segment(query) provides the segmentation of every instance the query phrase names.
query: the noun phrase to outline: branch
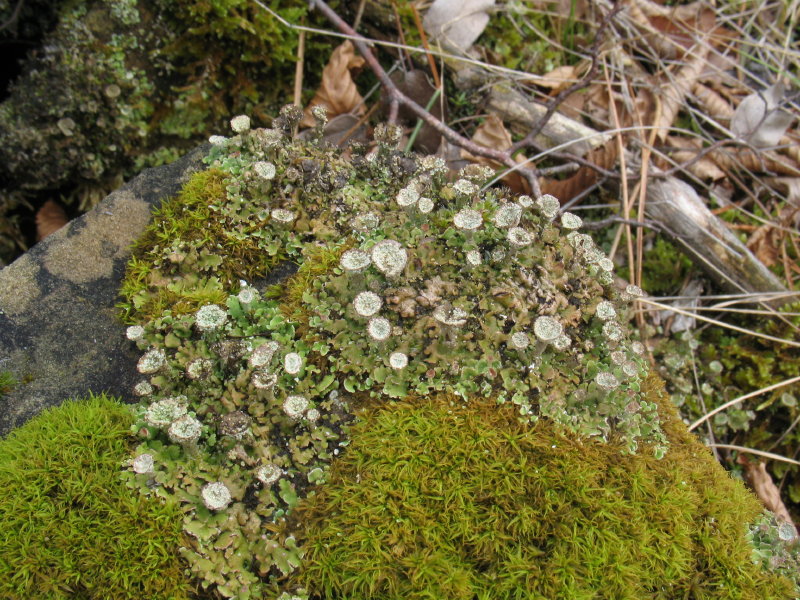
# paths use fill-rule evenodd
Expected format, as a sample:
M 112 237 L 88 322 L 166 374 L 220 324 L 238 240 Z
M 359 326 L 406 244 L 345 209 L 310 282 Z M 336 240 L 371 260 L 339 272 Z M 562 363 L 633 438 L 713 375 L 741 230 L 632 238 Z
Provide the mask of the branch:
M 432 127 L 447 140 L 475 155 L 487 158 L 513 168 L 516 164 L 510 151 L 500 151 L 477 144 L 459 134 L 400 91 L 377 60 L 368 45 L 368 40 L 359 34 L 322 0 L 311 0 L 311 9 L 315 8 L 322 12 L 334 26 L 351 39 L 367 63 L 371 70 L 375 73 L 388 97 L 390 106 L 389 115 L 389 123 L 396 123 L 399 106 L 403 105 L 413 112 L 417 117 Z M 530 183 L 533 195 L 537 197 L 541 195 L 537 173 L 534 169 L 517 169 Z
M 618 4 L 606 15 L 599 27 L 589 53 L 591 57 L 591 66 L 583 78 L 563 90 L 549 101 L 546 106 L 546 112 L 533 127 L 529 133 L 521 140 L 512 145 L 509 151 L 512 155 L 521 149 L 533 145 L 535 138 L 539 135 L 559 106 L 573 93 L 589 86 L 597 73 L 599 49 L 606 29 L 618 12 L 622 11 L 622 5 Z

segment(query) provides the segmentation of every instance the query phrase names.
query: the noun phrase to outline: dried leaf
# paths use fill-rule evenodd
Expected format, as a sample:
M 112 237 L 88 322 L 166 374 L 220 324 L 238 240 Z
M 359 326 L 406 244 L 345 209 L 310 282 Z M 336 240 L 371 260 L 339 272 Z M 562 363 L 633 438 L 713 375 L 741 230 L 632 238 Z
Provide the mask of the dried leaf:
M 321 84 L 314 97 L 304 111 L 304 116 L 301 124 L 306 127 L 314 127 L 315 121 L 311 113 L 311 107 L 322 106 L 326 108 L 329 119 L 341 114 L 352 113 L 360 115 L 365 112 L 362 96 L 358 92 L 350 71 L 362 67 L 365 63 L 364 59 L 355 53 L 355 48 L 348 39 L 334 50 L 328 63 L 323 70 Z
M 57 203 L 52 200 L 47 200 L 37 212 L 35 218 L 37 233 L 37 241 L 40 241 L 53 233 L 68 223 L 68 218 L 63 208 Z
M 745 456 L 740 455 L 738 462 L 744 466 L 746 476 L 748 481 L 756 494 L 761 500 L 765 507 L 774 513 L 780 521 L 793 524 L 790 514 L 781 499 L 779 490 L 772 480 L 771 476 L 767 472 L 765 463 L 759 462 L 755 465 L 749 462 Z
M 688 62 L 672 77 L 661 88 L 662 107 L 660 118 L 656 124 L 659 139 L 663 141 L 666 137 L 678 113 L 684 106 L 686 97 L 696 82 L 703 68 L 709 48 L 706 46 L 697 49 Z
M 475 131 L 471 139 L 475 143 L 496 150 L 504 151 L 511 147 L 513 142 L 510 134 L 499 117 L 491 113 Z M 502 181 L 517 193 L 530 193 L 529 183 L 519 173 L 513 172 L 503 177 Z M 465 150 L 461 150 L 461 156 L 476 163 L 489 165 L 495 168 L 505 168 L 505 166 L 484 157 L 476 157 Z M 526 158 L 519 153 L 514 157 L 517 163 L 525 162 Z
M 725 119 L 729 119 L 734 115 L 734 110 L 728 102 L 720 95 L 715 91 L 709 87 L 697 82 L 693 86 L 692 91 L 696 100 L 704 110 L 707 116 L 716 120 Z
M 722 149 L 712 153 L 712 158 L 722 169 L 747 169 L 751 171 L 760 173 L 767 172 L 794 177 L 800 177 L 800 168 L 796 162 L 787 157 L 778 155 L 768 150 L 755 151 L 747 147 L 742 147 L 737 149 Z
M 643 0 L 639 0 L 628 5 L 628 11 L 632 19 L 640 26 L 649 45 L 662 58 L 673 60 L 682 58 L 693 48 L 705 45 L 706 51 L 711 46 L 718 47 L 723 46 L 735 38 L 733 31 L 721 26 L 717 25 L 717 16 L 715 10 L 696 2 L 685 5 L 673 6 L 664 6 Z
M 579 80 L 578 70 L 576 66 L 572 65 L 565 65 L 556 68 L 544 75 L 528 81 L 528 82 L 538 86 L 558 91 L 565 88 Z
M 597 182 L 601 177 L 597 171 L 587 166 L 583 166 L 569 178 L 563 180 L 546 178 L 540 181 L 541 191 L 545 194 L 551 194 L 563 202 L 567 202 Z M 603 169 L 610 169 L 614 164 L 617 157 L 617 143 L 612 140 L 603 145 L 590 151 L 584 158 Z
M 435 0 L 427 12 L 423 20 L 424 29 L 434 40 L 460 51 L 465 51 L 471 46 L 484 30 L 489 20 L 488 10 L 494 6 L 495 0 Z
M 758 149 L 777 145 L 794 119 L 792 115 L 780 108 L 785 95 L 785 87 L 783 82 L 779 81 L 768 88 L 760 92 L 753 93 L 744 98 L 737 108 L 731 121 L 731 130 L 735 136 L 747 142 Z
M 709 157 L 704 157 L 696 161 L 692 162 L 698 152 L 702 147 L 702 143 L 698 138 L 693 139 L 675 136 L 669 136 L 666 141 L 671 147 L 683 149 L 671 152 L 671 158 L 679 165 L 688 164 L 687 170 L 692 174 L 701 179 L 708 179 L 715 181 L 724 178 L 725 174 Z

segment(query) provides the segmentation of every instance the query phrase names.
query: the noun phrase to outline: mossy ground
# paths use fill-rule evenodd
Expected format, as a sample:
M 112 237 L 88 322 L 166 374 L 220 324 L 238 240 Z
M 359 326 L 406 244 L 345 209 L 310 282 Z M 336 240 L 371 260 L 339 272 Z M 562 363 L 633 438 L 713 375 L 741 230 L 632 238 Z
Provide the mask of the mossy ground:
M 181 543 L 181 512 L 176 503 L 151 502 L 125 488 L 120 479 L 120 464 L 130 453 L 129 431 L 133 418 L 128 408 L 103 395 L 70 402 L 48 410 L 0 441 L 0 560 L 0 596 L 5 600 L 56 600 L 65 599 L 102 600 L 189 599 L 192 586 L 183 575 L 184 568 L 177 550 Z
M 227 175 L 216 168 L 194 174 L 178 196 L 165 202 L 154 214 L 152 223 L 134 246 L 132 259 L 120 290 L 122 317 L 126 322 L 145 322 L 158 316 L 168 309 L 176 315 L 192 312 L 205 304 L 224 303 L 229 290 L 238 288 L 240 279 L 252 280 L 264 277 L 287 256 L 278 244 L 266 250 L 252 225 L 241 225 L 233 232 L 226 228 L 231 224 L 214 216 L 213 202 L 226 195 Z
M 752 561 L 752 549 L 745 539 L 745 525 L 761 513 L 757 500 L 718 466 L 705 448 L 685 430 L 654 377 L 648 379 L 648 395 L 658 402 L 661 419 L 672 446 L 664 459 L 656 460 L 651 453 L 622 454 L 622 444 L 581 441 L 543 420 L 532 427 L 519 424 L 512 410 L 485 400 L 467 404 L 446 395 L 406 401 L 369 410 L 353 428 L 347 454 L 332 466 L 330 482 L 292 515 L 295 533 L 306 549 L 303 569 L 295 580 L 318 599 L 490 599 L 676 598 L 759 599 L 792 597 L 789 581 L 761 571 Z

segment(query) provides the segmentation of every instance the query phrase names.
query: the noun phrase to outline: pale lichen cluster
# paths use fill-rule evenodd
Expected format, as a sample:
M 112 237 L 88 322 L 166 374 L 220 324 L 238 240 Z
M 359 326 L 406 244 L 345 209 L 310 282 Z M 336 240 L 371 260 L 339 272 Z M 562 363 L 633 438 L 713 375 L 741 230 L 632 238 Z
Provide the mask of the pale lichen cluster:
M 282 288 L 270 288 L 270 300 L 251 282 L 230 290 L 225 302 L 205 303 L 192 312 L 164 313 L 127 331 L 142 352 L 136 394 L 143 398 L 137 430 L 146 437 L 133 460 L 131 485 L 151 494 L 176 497 L 187 504 L 185 528 L 193 543 L 182 551 L 196 575 L 227 597 L 249 598 L 299 565 L 303 550 L 271 530 L 313 486 L 324 481 L 328 465 L 346 443 L 351 400 L 375 402 L 444 390 L 466 401 L 479 396 L 513 403 L 525 423 L 547 417 L 581 436 L 623 440 L 631 453 L 643 442 L 660 457 L 667 450 L 654 405 L 643 398 L 639 388 L 647 370 L 641 347 L 627 340 L 610 261 L 588 236 L 575 231 L 582 223 L 576 215 L 561 214 L 557 198 L 512 197 L 506 190 L 481 188 L 493 173 L 485 167 L 467 167 L 450 183 L 441 159 L 408 157 L 396 151 L 397 131 L 391 127 L 378 128 L 376 153 L 356 148 L 347 162 L 338 151 L 290 137 L 300 112 L 288 107 L 270 130 L 252 130 L 246 117 L 232 120 L 235 137 L 214 139 L 208 163 L 226 173 L 225 198 L 215 200 L 214 214 L 230 237 L 257 236 L 260 243 L 310 269 L 319 251 L 335 257 L 330 267 L 314 274 L 288 305 Z M 185 252 L 178 238 L 156 256 Z

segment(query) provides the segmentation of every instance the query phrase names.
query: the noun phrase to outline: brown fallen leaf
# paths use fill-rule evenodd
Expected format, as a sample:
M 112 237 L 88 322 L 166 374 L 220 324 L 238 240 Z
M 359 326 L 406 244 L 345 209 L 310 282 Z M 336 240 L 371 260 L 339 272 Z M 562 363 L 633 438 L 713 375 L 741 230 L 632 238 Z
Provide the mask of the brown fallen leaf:
M 304 111 L 304 115 L 301 125 L 305 127 L 313 127 L 316 122 L 311 113 L 311 107 L 322 106 L 327 109 L 327 115 L 329 119 L 344 113 L 364 114 L 365 109 L 362 97 L 358 91 L 352 78 L 351 71 L 362 67 L 365 63 L 364 59 L 356 53 L 353 45 L 348 39 L 334 50 L 322 74 L 322 81 L 315 95 Z
M 37 241 L 40 241 L 53 233 L 68 223 L 68 219 L 64 210 L 59 204 L 52 200 L 47 200 L 37 212 L 35 219 L 37 234 Z
M 762 263 L 769 267 L 778 263 L 780 259 L 780 251 L 789 232 L 797 226 L 797 220 L 800 213 L 800 206 L 789 204 L 782 208 L 775 223 L 766 223 L 758 227 L 752 234 L 747 242 L 748 247 Z M 797 179 L 793 179 L 793 184 L 788 184 L 789 193 L 797 189 Z M 777 179 L 789 180 L 789 178 L 772 178 Z
M 554 90 L 555 93 L 578 81 L 581 76 L 577 65 L 565 65 L 557 67 L 544 75 L 535 79 L 526 80 L 527 83 Z
M 587 166 L 582 166 L 572 175 L 565 179 L 545 178 L 540 181 L 541 193 L 552 195 L 559 199 L 563 204 L 572 199 L 599 181 L 601 177 L 597 171 Z M 614 164 L 618 155 L 616 141 L 612 140 L 603 145 L 590 151 L 584 158 L 593 164 L 603 169 L 610 169 Z
M 766 470 L 766 464 L 762 462 L 755 464 L 750 463 L 746 456 L 740 454 L 737 460 L 744 468 L 746 477 L 754 491 L 766 508 L 773 512 L 779 520 L 794 525 L 791 517 L 786 507 L 781 499 L 779 490 Z
M 710 87 L 696 81 L 691 89 L 695 99 L 705 111 L 706 115 L 716 120 L 724 119 L 728 120 L 734 115 L 734 108 L 730 105 L 726 99 Z
M 692 174 L 701 179 L 708 179 L 715 181 L 724 178 L 725 174 L 709 157 L 704 157 L 698 160 L 691 162 L 702 148 L 702 143 L 698 138 L 693 139 L 679 136 L 667 136 L 667 143 L 670 147 L 679 149 L 671 152 L 671 158 L 679 165 L 690 163 L 686 169 Z
M 476 129 L 471 139 L 475 143 L 496 150 L 504 151 L 511 147 L 513 142 L 510 134 L 499 117 L 493 114 L 489 114 L 482 124 Z M 502 181 L 516 193 L 530 194 L 530 187 L 526 179 L 516 172 L 512 172 L 503 177 Z M 496 168 L 508 168 L 488 158 L 474 156 L 465 150 L 461 150 L 461 157 L 475 163 L 487 165 Z M 516 163 L 522 163 L 526 161 L 525 157 L 518 153 L 515 157 Z

